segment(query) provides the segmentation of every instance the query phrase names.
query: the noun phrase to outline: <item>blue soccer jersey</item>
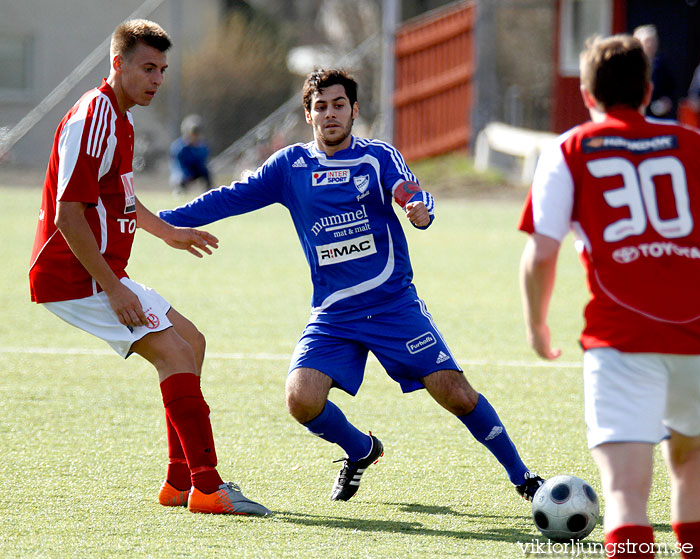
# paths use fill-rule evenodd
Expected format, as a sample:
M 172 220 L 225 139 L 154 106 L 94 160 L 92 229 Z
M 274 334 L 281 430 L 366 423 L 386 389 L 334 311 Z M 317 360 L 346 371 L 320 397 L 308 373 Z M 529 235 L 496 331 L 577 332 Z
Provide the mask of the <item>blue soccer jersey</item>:
M 389 309 L 401 303 L 405 297 L 416 298 L 412 282 L 412 271 L 404 232 L 392 205 L 394 190 L 405 181 L 417 182 L 400 153 L 392 146 L 382 141 L 352 137 L 351 146 L 329 157 L 312 143 L 291 145 L 276 152 L 252 175 L 244 180 L 208 192 L 184 206 L 160 212 L 160 218 L 173 225 L 195 227 L 278 203 L 284 205 L 289 211 L 309 265 L 313 284 L 312 314 L 319 318 L 352 319 Z

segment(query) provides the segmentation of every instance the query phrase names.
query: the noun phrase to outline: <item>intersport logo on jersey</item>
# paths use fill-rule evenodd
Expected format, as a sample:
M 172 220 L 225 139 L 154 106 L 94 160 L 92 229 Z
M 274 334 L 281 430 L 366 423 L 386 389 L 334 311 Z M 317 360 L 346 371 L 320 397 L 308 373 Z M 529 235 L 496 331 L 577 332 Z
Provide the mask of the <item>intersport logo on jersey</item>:
M 350 179 L 350 169 L 338 169 L 334 170 L 319 171 L 312 173 L 312 186 L 318 186 L 349 183 Z
M 700 259 L 700 249 L 696 247 L 680 246 L 672 242 L 654 242 L 640 244 L 636 246 L 627 246 L 616 249 L 612 254 L 613 259 L 619 263 L 624 264 L 633 262 L 640 258 L 658 258 L 672 256 L 677 256 L 692 259 Z
M 343 241 L 317 246 L 316 249 L 319 263 L 319 267 L 348 261 L 377 253 L 373 235 L 371 234 Z

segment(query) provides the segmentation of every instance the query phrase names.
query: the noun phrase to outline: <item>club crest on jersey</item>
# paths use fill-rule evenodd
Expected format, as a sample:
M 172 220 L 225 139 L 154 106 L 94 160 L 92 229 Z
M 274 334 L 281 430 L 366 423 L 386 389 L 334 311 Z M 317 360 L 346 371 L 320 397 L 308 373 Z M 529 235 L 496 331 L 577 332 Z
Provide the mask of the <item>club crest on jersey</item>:
M 319 186 L 348 183 L 350 179 L 350 169 L 335 169 L 331 170 L 319 171 L 312 173 L 312 186 Z
M 364 193 L 367 189 L 369 185 L 369 175 L 362 175 L 360 176 L 353 177 L 353 181 L 355 186 L 360 193 Z
M 135 203 L 135 193 L 133 181 L 133 171 L 120 176 L 121 181 L 124 188 L 125 200 L 125 206 L 124 213 L 131 213 L 136 211 Z

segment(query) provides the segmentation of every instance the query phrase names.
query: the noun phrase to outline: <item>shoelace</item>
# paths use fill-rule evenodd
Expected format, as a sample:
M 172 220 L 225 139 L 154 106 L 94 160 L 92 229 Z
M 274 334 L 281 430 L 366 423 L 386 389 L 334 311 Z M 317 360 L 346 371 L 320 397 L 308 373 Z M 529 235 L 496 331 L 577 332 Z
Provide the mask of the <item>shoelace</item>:
M 349 474 L 351 468 L 349 459 L 347 457 L 342 459 L 334 460 L 333 463 L 344 462 L 344 464 L 340 471 L 338 475 L 338 482 L 342 483 L 351 476 Z

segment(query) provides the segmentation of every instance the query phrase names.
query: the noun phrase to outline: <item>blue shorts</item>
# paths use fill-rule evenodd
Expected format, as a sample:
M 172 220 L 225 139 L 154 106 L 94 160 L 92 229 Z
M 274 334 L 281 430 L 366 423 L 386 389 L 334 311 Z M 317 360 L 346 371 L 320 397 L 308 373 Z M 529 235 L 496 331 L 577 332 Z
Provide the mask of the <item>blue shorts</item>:
M 354 320 L 332 322 L 313 320 L 308 323 L 293 353 L 289 371 L 302 367 L 316 369 L 330 377 L 338 387 L 354 396 L 362 384 L 368 351 L 374 354 L 392 379 L 398 383 L 404 393 L 413 391 L 424 387 L 420 379 L 439 370 L 461 370 L 436 326 L 421 299 L 416 298 L 388 311 Z

